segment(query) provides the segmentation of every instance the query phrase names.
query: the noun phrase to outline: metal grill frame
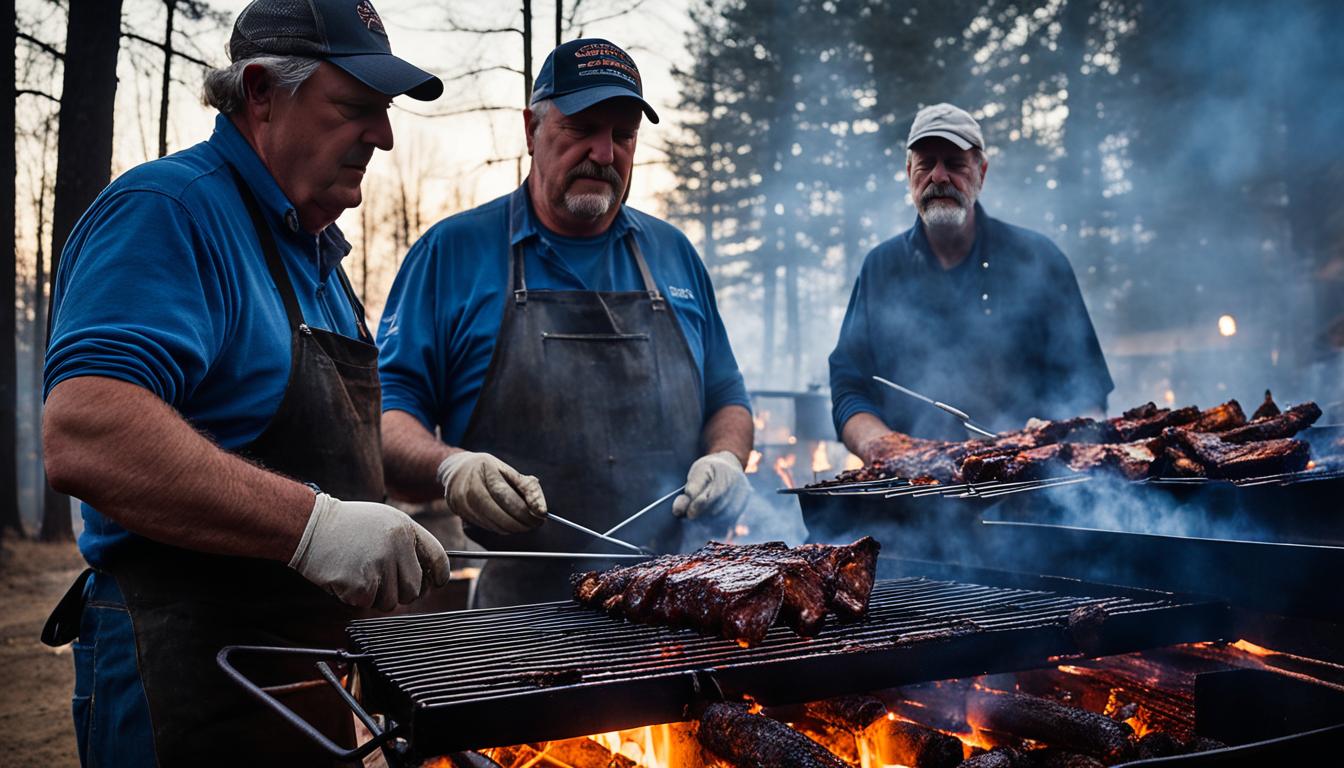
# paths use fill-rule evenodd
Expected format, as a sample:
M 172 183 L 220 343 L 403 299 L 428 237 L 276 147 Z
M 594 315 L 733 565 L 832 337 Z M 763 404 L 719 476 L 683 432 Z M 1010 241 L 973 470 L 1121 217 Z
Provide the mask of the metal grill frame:
M 786 627 L 773 627 L 763 645 L 749 648 L 687 630 L 631 624 L 568 602 L 361 620 L 346 629 L 352 648 L 360 654 L 358 668 L 364 703 L 399 723 L 416 752 L 423 755 L 571 737 L 686 719 L 707 701 L 748 697 L 769 705 L 788 704 L 930 680 L 1031 668 L 1057 663 L 1060 657 L 1107 655 L 1190 641 L 1225 638 L 1229 629 L 1229 613 L 1224 603 L 1157 592 L 1144 593 L 1087 585 L 1063 592 L 909 577 L 878 582 L 867 620 L 846 624 L 829 623 L 816 639 L 799 638 Z M 1100 603 L 1109 616 L 1085 650 L 1068 634 L 1067 617 L 1075 608 Z M 540 673 L 560 673 L 561 684 L 547 686 L 525 681 Z M 566 669 L 579 669 L 582 679 L 563 682 Z

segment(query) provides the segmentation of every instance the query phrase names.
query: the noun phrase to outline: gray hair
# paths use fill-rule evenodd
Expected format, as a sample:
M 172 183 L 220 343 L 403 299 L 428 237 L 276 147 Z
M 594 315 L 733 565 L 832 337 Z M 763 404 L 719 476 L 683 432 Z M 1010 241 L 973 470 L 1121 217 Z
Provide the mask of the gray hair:
M 261 55 L 239 60 L 224 68 L 212 69 L 205 76 L 202 95 L 202 102 L 226 115 L 231 115 L 241 111 L 246 103 L 246 95 L 243 74 L 248 66 L 256 64 L 264 67 L 276 88 L 285 89 L 291 96 L 316 71 L 321 62 L 317 59 L 297 56 Z
M 532 103 L 529 107 L 532 114 L 527 127 L 528 134 L 535 137 L 547 115 L 553 106 L 553 99 L 543 99 Z

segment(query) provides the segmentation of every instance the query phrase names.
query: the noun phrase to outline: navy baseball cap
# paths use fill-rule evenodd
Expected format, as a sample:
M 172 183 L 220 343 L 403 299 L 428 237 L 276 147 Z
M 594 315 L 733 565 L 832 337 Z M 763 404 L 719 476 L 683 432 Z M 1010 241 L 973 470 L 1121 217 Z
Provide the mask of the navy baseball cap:
M 338 67 L 374 90 L 387 96 L 406 95 L 421 101 L 430 101 L 441 95 L 444 87 L 439 78 L 393 55 L 385 28 L 370 0 L 254 0 L 239 15 L 235 22 L 228 48 L 231 62 L 260 55 L 290 55 L 321 59 Z
M 621 48 L 604 39 L 586 38 L 567 42 L 555 48 L 547 57 L 535 79 L 530 104 L 550 98 L 565 115 L 573 115 L 601 102 L 615 98 L 633 98 L 639 102 L 644 113 L 652 123 L 659 123 L 659 118 L 651 105 L 643 98 L 641 77 L 633 59 Z

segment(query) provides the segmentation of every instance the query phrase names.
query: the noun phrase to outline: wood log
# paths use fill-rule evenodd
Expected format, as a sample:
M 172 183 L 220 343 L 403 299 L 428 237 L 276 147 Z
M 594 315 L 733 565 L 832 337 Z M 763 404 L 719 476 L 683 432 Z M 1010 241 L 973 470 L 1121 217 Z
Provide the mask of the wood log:
M 1067 751 L 1048 748 L 1029 752 L 1028 756 L 1033 768 L 1104 768 L 1105 764 L 1099 760 L 1090 756 Z
M 567 765 L 597 768 L 635 768 L 635 762 L 625 756 L 612 752 L 597 742 L 585 737 L 560 741 L 553 741 L 540 746 L 539 749 L 546 757 Z
M 1062 704 L 1053 700 L 1022 694 L 973 690 L 967 694 L 967 719 L 973 726 L 1039 741 L 1049 745 L 1111 760 L 1122 758 L 1130 752 L 1133 732 L 1129 726 L 1102 715 Z
M 701 719 L 698 737 L 701 743 L 713 753 L 737 768 L 846 768 L 846 764 L 820 745 L 784 724 L 764 716 L 749 713 L 744 705 L 716 703 L 708 706 Z
M 1030 764 L 1024 753 L 1016 749 L 1005 747 L 1000 747 L 966 759 L 959 764 L 957 768 L 1027 768 Z
M 957 738 L 912 722 L 884 718 L 871 724 L 865 732 L 876 749 L 880 760 L 884 764 L 898 764 L 915 768 L 952 768 L 963 760 L 963 749 L 961 741 Z
M 806 704 L 803 710 L 807 716 L 834 726 L 857 731 L 861 731 L 877 720 L 886 716 L 887 708 L 881 699 L 870 695 L 852 695 L 833 698 Z

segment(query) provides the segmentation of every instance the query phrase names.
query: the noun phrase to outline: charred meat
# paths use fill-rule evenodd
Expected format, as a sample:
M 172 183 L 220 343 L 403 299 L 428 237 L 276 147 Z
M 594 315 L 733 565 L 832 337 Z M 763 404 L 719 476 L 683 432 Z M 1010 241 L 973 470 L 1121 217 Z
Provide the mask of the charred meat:
M 735 545 L 711 542 L 690 555 L 667 555 L 643 563 L 573 576 L 575 601 L 638 622 L 685 627 L 749 644 L 761 643 L 770 627 L 780 621 L 804 637 L 819 633 L 828 611 L 846 619 L 860 618 L 865 614 L 876 571 L 877 542 L 867 536 L 849 545 L 806 545 L 792 550 L 780 542 L 749 545 Z

